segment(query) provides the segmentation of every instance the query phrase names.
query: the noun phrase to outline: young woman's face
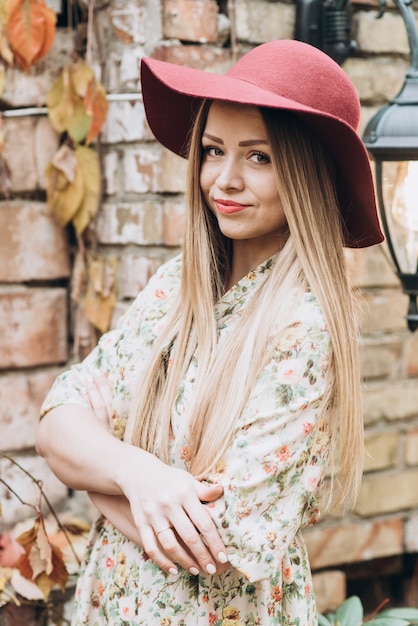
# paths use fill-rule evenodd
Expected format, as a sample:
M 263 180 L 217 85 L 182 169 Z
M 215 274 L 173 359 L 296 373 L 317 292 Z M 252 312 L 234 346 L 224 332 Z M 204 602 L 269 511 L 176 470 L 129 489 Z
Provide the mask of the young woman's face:
M 216 217 L 221 231 L 226 237 L 240 243 L 239 248 L 251 250 L 261 258 L 260 262 L 278 251 L 283 244 L 283 234 L 286 230 L 286 222 L 280 203 L 272 165 L 272 151 L 263 117 L 257 107 L 223 102 L 214 101 L 210 107 L 202 138 L 202 146 L 203 156 L 200 177 L 200 184 L 207 204 Z

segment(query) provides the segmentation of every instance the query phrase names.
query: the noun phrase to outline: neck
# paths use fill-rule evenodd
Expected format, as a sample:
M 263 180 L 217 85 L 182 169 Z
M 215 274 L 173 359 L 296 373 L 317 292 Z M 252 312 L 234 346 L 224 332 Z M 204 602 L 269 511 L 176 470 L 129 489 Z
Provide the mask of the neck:
M 287 237 L 276 237 L 266 240 L 266 245 L 260 247 L 259 242 L 253 242 L 250 240 L 234 240 L 232 250 L 232 263 L 231 274 L 229 278 L 227 288 L 229 289 L 250 272 L 256 268 L 267 259 L 271 257 L 282 249 L 287 239 Z

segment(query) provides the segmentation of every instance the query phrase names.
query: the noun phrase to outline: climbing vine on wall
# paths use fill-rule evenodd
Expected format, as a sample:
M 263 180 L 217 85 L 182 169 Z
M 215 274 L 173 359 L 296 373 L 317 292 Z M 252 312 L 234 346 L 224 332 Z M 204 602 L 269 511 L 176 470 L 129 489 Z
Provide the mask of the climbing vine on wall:
M 61 145 L 49 163 L 45 173 L 47 203 L 59 223 L 64 227 L 71 224 L 74 230 L 78 248 L 77 269 L 77 289 L 73 291 L 75 306 L 82 310 L 88 321 L 101 333 L 109 329 L 116 298 L 115 291 L 116 259 L 98 255 L 86 243 L 84 234 L 98 211 L 101 197 L 101 171 L 98 151 L 93 145 L 98 136 L 108 113 L 108 103 L 105 90 L 86 59 L 74 53 L 49 91 L 46 102 L 50 122 L 61 138 Z M 7 66 L 14 67 L 26 72 L 49 52 L 54 41 L 56 30 L 56 15 L 43 0 L 0 0 L 0 95 L 4 88 Z M 11 186 L 7 163 L 0 157 L 0 190 L 8 198 Z M 89 3 L 88 15 L 86 56 L 90 58 L 92 26 L 94 16 L 93 3 Z M 81 315 L 76 314 L 75 344 L 77 345 L 77 322 Z M 2 137 L 0 132 L 0 153 L 2 146 Z
M 74 52 L 47 95 L 46 106 L 50 123 L 60 136 L 60 145 L 47 167 L 45 174 L 47 204 L 61 227 L 72 226 L 77 244 L 71 297 L 76 306 L 76 323 L 82 313 L 100 334 L 108 329 L 116 298 L 115 293 L 116 261 L 112 258 L 105 258 L 96 254 L 86 233 L 98 210 L 101 197 L 101 166 L 96 141 L 107 116 L 108 106 L 106 93 L 87 60 Z M 41 501 L 46 499 L 41 484 L 19 466 L 23 472 L 29 475 L 39 488 L 39 503 L 35 506 L 22 501 L 18 493 L 0 477 L 0 481 L 21 501 L 34 509 L 35 518 L 16 538 L 14 534 L 0 534 L 0 607 L 3 603 L 47 599 L 53 586 L 57 585 L 64 589 L 67 583 L 69 559 L 65 557 L 65 551 L 81 534 L 84 538 L 86 529 L 73 520 L 70 530 L 60 523 L 54 525 L 52 533 L 41 509 Z M 4 90 L 8 68 L 14 68 L 26 73 L 51 50 L 56 32 L 56 15 L 43 0 L 0 0 L 0 97 Z M 3 141 L 0 128 L 0 192 L 6 199 L 10 197 L 11 186 L 7 163 L 1 153 Z M 88 21 L 93 21 L 92 1 L 89 6 Z M 63 550 L 58 544 L 64 534 Z M 11 464 L 18 465 L 15 460 L 8 457 Z M 54 513 L 52 522 L 60 522 Z M 87 32 L 91 37 L 92 28 L 88 26 Z

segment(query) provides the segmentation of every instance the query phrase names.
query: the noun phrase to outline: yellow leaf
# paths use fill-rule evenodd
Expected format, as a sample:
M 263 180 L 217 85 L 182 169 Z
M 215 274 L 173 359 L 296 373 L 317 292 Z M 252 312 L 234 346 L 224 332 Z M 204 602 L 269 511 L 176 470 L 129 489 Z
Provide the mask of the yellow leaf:
M 67 132 L 72 139 L 78 143 L 84 140 L 88 132 L 91 122 L 91 116 L 86 113 L 85 107 L 83 101 L 75 90 L 71 76 L 71 66 L 65 68 L 52 86 L 47 96 L 46 101 L 50 121 L 55 130 L 60 133 Z
M 57 159 L 57 167 L 52 160 L 45 171 L 46 189 L 48 206 L 52 209 L 59 223 L 64 226 L 70 222 L 80 208 L 85 194 L 83 173 L 79 166 L 73 150 L 66 146 L 67 153 L 65 158 Z M 71 176 L 74 180 L 67 180 L 66 171 Z M 74 169 L 71 161 L 72 157 L 76 161 Z
M 5 26 L 7 23 L 8 16 L 9 12 L 10 4 L 9 0 L 0 0 L 0 26 Z
M 82 172 L 83 180 L 83 197 L 81 203 L 77 212 L 72 219 L 73 224 L 78 234 L 83 232 L 97 212 L 99 205 L 101 182 L 101 176 L 99 160 L 96 151 L 84 146 L 79 146 L 75 151 L 77 162 L 78 171 Z
M 104 333 L 109 329 L 112 315 L 116 300 L 116 283 L 117 261 L 116 257 L 100 257 L 90 260 L 88 274 L 89 279 L 85 301 L 85 311 L 89 320 L 100 332 Z
M 94 78 L 94 73 L 90 66 L 83 60 L 80 60 L 70 67 L 71 80 L 74 92 L 80 97 L 83 101 L 89 88 L 89 85 Z

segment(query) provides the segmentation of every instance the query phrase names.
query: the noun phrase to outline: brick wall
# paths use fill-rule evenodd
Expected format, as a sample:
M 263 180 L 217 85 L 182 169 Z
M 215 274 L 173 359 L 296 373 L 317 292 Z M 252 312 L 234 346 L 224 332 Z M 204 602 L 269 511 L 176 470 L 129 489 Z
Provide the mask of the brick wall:
M 93 49 L 95 67 L 104 66 L 103 82 L 110 96 L 108 119 L 100 137 L 106 194 L 93 228 L 100 252 L 118 257 L 118 297 L 113 320 L 119 316 L 161 262 L 179 249 L 182 232 L 185 163 L 154 142 L 145 121 L 139 90 L 139 59 L 144 55 L 217 72 L 226 71 L 238 51 L 272 39 L 294 37 L 295 3 L 275 0 L 113 0 L 107 4 L 99 2 L 96 19 L 99 38 Z M 367 454 L 363 485 L 355 511 L 340 519 L 327 518 L 306 533 L 321 609 L 339 602 L 344 597 L 347 565 L 418 553 L 418 335 L 409 334 L 404 320 L 407 304 L 382 247 L 348 253 L 361 303 L 364 391 Z M 45 116 L 4 117 L 5 155 L 12 172 L 12 199 L 0 199 L 0 451 L 11 453 L 45 483 L 49 497 L 59 508 L 68 503 L 67 492 L 34 453 L 34 430 L 41 401 L 54 376 L 71 362 L 73 325 L 69 303 L 71 252 L 68 233 L 57 226 L 45 205 L 43 170 L 59 143 Z M 372 114 L 400 89 L 408 64 L 408 44 L 402 19 L 396 11 L 388 11 L 382 20 L 376 21 L 377 1 L 355 5 L 353 38 L 358 42 L 355 54 L 346 60 L 343 67 L 355 83 L 363 104 L 362 129 Z M 29 75 L 8 69 L 4 99 L 10 109 L 44 104 L 45 96 L 72 48 L 71 34 L 64 29 L 58 33 L 52 53 Z M 0 486 L 5 526 L 28 514 L 26 509 Z M 31 487 L 4 461 L 0 461 L 0 471 L 29 499 Z

